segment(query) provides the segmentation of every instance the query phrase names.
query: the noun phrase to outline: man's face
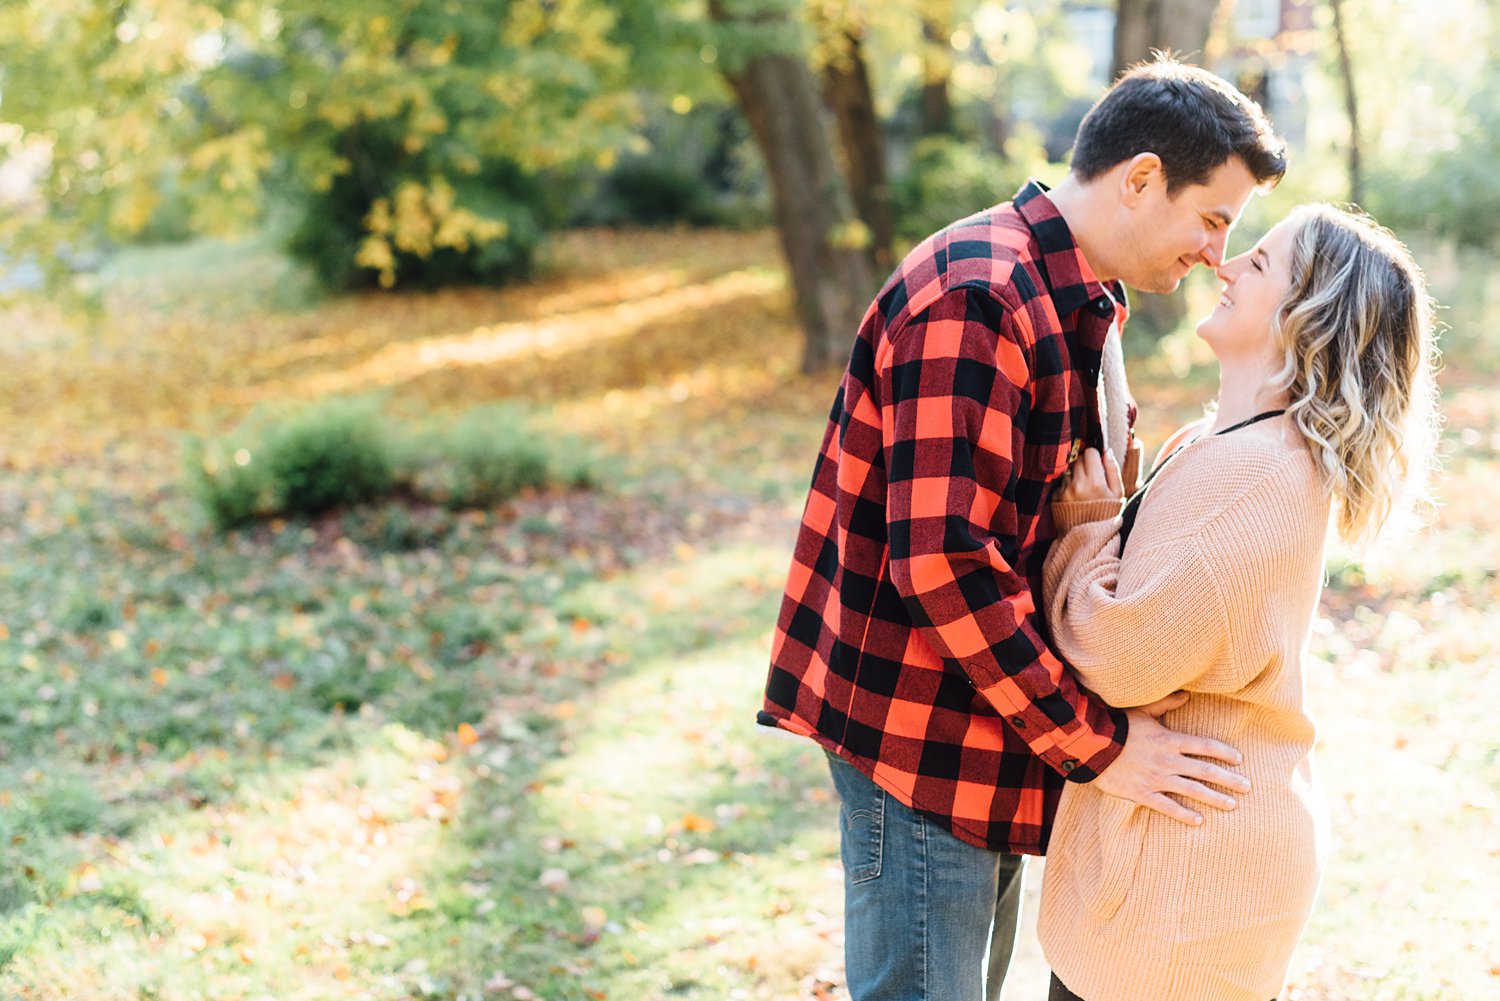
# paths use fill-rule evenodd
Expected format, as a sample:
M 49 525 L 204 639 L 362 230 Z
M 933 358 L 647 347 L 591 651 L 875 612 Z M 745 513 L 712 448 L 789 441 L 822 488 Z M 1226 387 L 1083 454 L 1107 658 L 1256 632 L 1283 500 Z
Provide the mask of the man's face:
M 1127 284 L 1145 292 L 1172 293 L 1194 265 L 1203 264 L 1215 269 L 1222 262 L 1229 234 L 1258 183 L 1239 157 L 1232 157 L 1212 173 L 1204 184 L 1184 186 L 1171 195 L 1167 193 L 1165 176 L 1158 170 L 1149 175 L 1132 193 L 1127 207 L 1130 214 L 1130 234 L 1120 268 L 1120 278 Z

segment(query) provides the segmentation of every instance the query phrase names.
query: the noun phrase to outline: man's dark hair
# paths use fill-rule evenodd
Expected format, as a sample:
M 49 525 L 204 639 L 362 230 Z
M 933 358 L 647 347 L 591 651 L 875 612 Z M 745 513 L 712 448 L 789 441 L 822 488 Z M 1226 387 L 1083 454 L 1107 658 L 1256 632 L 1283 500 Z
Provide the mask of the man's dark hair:
M 1153 152 L 1161 159 L 1169 195 L 1188 185 L 1205 183 L 1213 171 L 1233 157 L 1239 157 L 1260 185 L 1273 188 L 1286 171 L 1286 150 L 1259 105 L 1220 77 L 1198 67 L 1160 56 L 1156 61 L 1139 65 L 1124 74 L 1084 118 L 1077 131 L 1070 169 L 1079 180 L 1087 182 L 1141 153 Z

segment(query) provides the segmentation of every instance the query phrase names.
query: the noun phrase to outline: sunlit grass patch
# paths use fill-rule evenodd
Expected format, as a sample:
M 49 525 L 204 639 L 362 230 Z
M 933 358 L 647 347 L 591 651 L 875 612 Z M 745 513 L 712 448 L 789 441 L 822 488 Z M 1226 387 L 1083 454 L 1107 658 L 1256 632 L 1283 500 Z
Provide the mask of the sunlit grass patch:
M 581 987 L 630 998 L 774 996 L 826 966 L 833 949 L 839 873 L 829 858 L 837 853 L 830 787 L 821 751 L 759 733 L 747 708 L 757 703 L 766 652 L 765 622 L 779 595 L 772 589 L 784 570 L 778 549 L 736 547 L 708 554 L 684 553 L 681 564 L 643 567 L 613 583 L 582 589 L 570 606 L 601 620 L 605 655 L 617 649 L 616 665 L 583 700 L 558 706 L 563 754 L 543 764 L 535 781 L 509 811 L 511 829 L 497 852 L 515 910 L 509 918 L 509 975 L 543 996 L 570 996 Z
M 45 931 L 16 952 L 4 976 L 12 986 L 46 997 L 186 997 L 213 982 L 215 994 L 252 989 L 298 998 L 350 996 L 385 973 L 375 953 L 405 935 L 404 920 L 433 905 L 430 875 L 464 791 L 444 745 L 397 726 L 383 726 L 367 718 L 345 724 L 340 740 L 349 750 L 330 765 L 301 769 L 268 755 L 225 771 L 243 779 L 230 795 L 208 805 L 177 802 L 143 821 L 126 837 L 89 838 L 75 846 L 77 857 L 50 907 Z M 151 796 L 149 779 L 136 795 Z

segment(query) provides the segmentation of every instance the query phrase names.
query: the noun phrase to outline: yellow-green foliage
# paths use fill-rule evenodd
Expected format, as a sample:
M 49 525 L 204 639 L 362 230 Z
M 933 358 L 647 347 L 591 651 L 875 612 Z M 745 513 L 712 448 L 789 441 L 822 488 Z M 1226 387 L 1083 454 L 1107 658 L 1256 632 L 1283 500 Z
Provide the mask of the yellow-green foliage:
M 517 186 L 488 197 L 496 168 L 526 175 L 607 155 L 622 144 L 636 100 L 624 83 L 626 54 L 611 38 L 616 14 L 599 0 L 558 0 L 544 4 L 490 0 L 251 0 L 232 4 L 201 0 L 120 3 L 113 0 L 49 0 L 6 4 L 0 11 L 0 61 L 6 76 L 0 153 L 39 145 L 50 164 L 35 195 L 46 211 L 10 213 L 0 227 L 0 246 L 20 246 L 20 232 L 42 225 L 52 241 L 133 237 L 151 225 L 165 189 L 178 192 L 198 233 L 243 231 L 276 202 L 290 201 L 304 211 L 341 213 L 323 224 L 352 228 L 355 237 L 338 246 L 346 285 L 362 272 L 385 286 L 425 277 L 421 264 L 436 257 L 466 258 L 456 276 L 492 280 L 523 272 L 540 222 Z M 502 263 L 484 248 L 523 241 Z M 360 193 L 328 202 L 342 185 Z

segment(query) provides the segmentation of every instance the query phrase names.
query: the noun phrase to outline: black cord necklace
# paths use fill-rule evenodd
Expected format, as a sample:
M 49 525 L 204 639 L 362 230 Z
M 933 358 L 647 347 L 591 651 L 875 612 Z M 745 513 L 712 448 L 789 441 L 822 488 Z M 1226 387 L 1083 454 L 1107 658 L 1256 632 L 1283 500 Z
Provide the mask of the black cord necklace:
M 1189 445 L 1199 440 L 1204 436 L 1198 435 L 1181 445 L 1168 456 L 1160 461 L 1148 474 L 1134 494 L 1128 499 L 1122 511 L 1122 521 L 1119 533 L 1122 554 L 1137 517 L 1141 503 L 1147 488 L 1156 475 L 1173 458 Z M 1284 408 L 1262 412 L 1212 434 L 1211 436 L 1220 436 L 1286 413 Z
M 1214 433 L 1213 436 L 1219 436 L 1283 414 L 1287 411 L 1283 408 L 1259 413 L 1238 423 Z M 1195 437 L 1192 441 L 1199 440 Z

